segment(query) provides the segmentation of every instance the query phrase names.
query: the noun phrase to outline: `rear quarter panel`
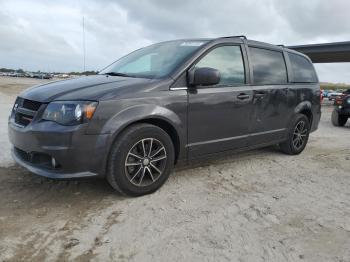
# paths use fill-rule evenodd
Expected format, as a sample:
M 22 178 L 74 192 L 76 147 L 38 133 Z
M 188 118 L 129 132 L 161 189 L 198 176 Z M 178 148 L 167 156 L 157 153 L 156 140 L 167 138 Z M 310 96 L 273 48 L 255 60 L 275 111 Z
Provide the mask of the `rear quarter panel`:
M 320 87 L 318 83 L 312 83 L 308 84 L 294 84 L 290 86 L 288 96 L 288 100 L 291 107 L 294 107 L 294 112 L 290 117 L 290 121 L 295 113 L 299 113 L 305 110 L 310 110 L 312 114 L 312 118 L 311 127 L 310 131 L 312 132 L 317 129 L 321 114 Z

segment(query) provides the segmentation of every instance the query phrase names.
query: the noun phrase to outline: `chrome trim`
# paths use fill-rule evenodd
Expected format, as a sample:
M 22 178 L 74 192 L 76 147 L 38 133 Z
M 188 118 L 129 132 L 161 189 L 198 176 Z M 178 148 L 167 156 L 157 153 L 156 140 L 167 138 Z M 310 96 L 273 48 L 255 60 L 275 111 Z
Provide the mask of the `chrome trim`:
M 230 137 L 219 139 L 205 141 L 199 142 L 190 143 L 185 146 L 188 147 L 194 146 L 207 144 L 214 143 L 222 142 L 232 140 L 238 139 L 245 138 L 252 136 L 254 136 L 266 134 L 279 132 L 284 131 L 287 129 L 285 128 L 281 128 L 283 129 L 279 129 L 266 131 L 254 133 L 249 134 L 245 135 Z
M 11 124 L 17 127 L 17 128 L 21 128 L 21 129 L 26 127 L 26 126 L 18 124 L 15 122 L 11 120 L 10 123 Z
M 35 111 L 21 107 L 17 106 L 17 109 L 16 107 L 15 112 L 19 112 L 19 113 L 34 117 L 37 112 L 38 111 Z
M 182 90 L 188 90 L 188 88 L 186 87 L 171 87 L 170 89 L 171 91 Z

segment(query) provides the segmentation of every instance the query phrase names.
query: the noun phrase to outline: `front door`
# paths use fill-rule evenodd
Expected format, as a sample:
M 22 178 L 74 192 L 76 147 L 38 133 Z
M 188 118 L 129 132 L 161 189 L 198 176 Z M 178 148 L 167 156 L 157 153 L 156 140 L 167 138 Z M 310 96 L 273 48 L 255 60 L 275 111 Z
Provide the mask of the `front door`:
M 253 90 L 246 85 L 246 78 L 241 45 L 226 45 L 213 48 L 195 65 L 196 68 L 205 67 L 210 67 L 219 70 L 221 77 L 220 82 L 214 86 L 201 86 L 189 89 L 188 126 L 188 145 L 189 158 L 196 158 L 208 154 L 246 147 L 251 118 L 253 95 Z

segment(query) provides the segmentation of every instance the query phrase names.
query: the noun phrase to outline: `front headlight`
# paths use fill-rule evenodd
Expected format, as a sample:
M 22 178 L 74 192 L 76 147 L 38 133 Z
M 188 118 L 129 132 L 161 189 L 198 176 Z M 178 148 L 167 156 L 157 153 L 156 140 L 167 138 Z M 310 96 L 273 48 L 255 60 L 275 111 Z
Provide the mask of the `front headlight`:
M 91 119 L 96 109 L 98 103 L 89 101 L 58 101 L 49 103 L 46 109 L 43 114 L 42 119 L 44 120 L 53 121 L 58 123 L 62 125 L 75 125 L 83 123 Z
M 348 98 L 347 99 L 347 103 L 350 104 L 350 97 Z

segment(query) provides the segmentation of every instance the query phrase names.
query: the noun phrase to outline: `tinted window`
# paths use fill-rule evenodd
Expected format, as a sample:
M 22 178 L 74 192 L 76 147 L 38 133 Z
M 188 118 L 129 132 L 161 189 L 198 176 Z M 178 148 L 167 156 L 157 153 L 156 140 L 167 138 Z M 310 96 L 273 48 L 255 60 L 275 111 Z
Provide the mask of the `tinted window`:
M 249 47 L 250 55 L 253 69 L 254 83 L 257 84 L 282 84 L 287 82 L 287 72 L 285 63 L 283 55 L 281 52 L 268 50 L 264 49 Z
M 244 67 L 241 50 L 240 46 L 222 46 L 215 49 L 211 51 L 203 58 L 196 64 L 196 67 L 208 67 L 216 69 L 220 71 L 221 78 L 218 85 L 237 85 L 245 83 L 245 74 Z
M 292 67 L 292 69 L 294 77 L 293 82 L 317 82 L 317 79 L 315 71 L 312 65 L 305 57 L 298 55 L 290 53 L 289 52 L 289 56 Z
M 135 51 L 121 58 L 101 71 L 101 74 L 112 73 L 119 73 L 128 75 L 134 77 L 157 78 L 161 78 L 168 75 L 181 65 L 182 63 L 203 45 L 207 41 L 186 41 L 178 40 L 176 41 L 171 41 L 155 44 Z

